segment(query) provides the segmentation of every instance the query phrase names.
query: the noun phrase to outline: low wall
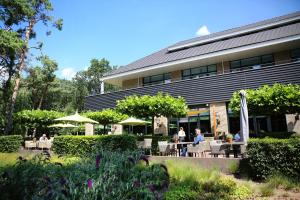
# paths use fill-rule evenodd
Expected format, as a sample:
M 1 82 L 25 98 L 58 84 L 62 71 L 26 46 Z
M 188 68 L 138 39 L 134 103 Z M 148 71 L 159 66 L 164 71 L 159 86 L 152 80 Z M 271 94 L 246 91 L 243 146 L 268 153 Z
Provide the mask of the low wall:
M 189 163 L 192 165 L 198 166 L 202 168 L 209 169 L 217 168 L 218 169 L 222 172 L 225 173 L 230 173 L 229 168 L 233 163 L 237 163 L 238 164 L 240 162 L 241 158 L 213 158 L 215 157 L 209 158 L 203 158 L 183 157 L 178 157 L 158 156 L 151 156 L 150 155 L 149 160 L 155 162 L 163 163 L 168 160 L 171 160 L 176 162 L 180 162 Z

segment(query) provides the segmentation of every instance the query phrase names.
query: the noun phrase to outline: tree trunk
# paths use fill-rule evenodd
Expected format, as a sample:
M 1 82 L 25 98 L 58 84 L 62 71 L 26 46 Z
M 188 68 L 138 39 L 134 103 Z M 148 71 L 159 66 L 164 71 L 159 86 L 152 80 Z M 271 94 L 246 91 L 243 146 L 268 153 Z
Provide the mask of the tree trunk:
M 152 116 L 152 132 L 153 130 L 152 134 L 153 136 L 155 132 L 154 123 L 154 116 Z
M 33 27 L 35 24 L 35 20 L 31 20 L 27 29 L 26 28 L 25 38 L 25 42 L 20 58 L 19 66 L 17 67 L 16 72 L 15 86 L 14 87 L 12 96 L 10 100 L 8 112 L 6 114 L 6 121 L 5 134 L 7 134 L 11 132 L 13 127 L 13 114 L 15 106 L 16 100 L 18 93 L 20 85 L 21 73 L 23 70 L 25 66 L 25 62 L 28 51 L 28 44 Z
M 40 99 L 39 104 L 37 108 L 37 109 L 41 109 L 43 100 L 45 95 L 46 95 L 46 94 L 48 90 L 48 86 L 50 85 L 47 84 L 44 90 Z

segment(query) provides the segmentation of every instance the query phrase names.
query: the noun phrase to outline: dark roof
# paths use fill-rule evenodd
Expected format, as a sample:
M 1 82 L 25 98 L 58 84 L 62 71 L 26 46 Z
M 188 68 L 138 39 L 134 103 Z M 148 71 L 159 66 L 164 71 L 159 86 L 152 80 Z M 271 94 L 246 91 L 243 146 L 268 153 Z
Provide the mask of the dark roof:
M 213 39 L 218 37 L 222 37 L 223 35 L 232 34 L 262 26 L 294 18 L 300 16 L 300 12 L 296 12 L 291 14 L 270 19 L 262 21 L 244 26 L 223 31 L 204 36 L 198 37 L 183 41 L 177 43 L 152 54 L 127 65 L 114 70 L 104 76 L 109 76 L 134 70 L 149 67 L 155 65 L 188 58 L 202 55 L 224 50 L 243 46 L 282 38 L 300 34 L 300 24 L 299 20 L 292 23 L 287 24 L 257 31 L 246 34 L 241 35 L 237 35 L 230 38 L 223 39 L 188 47 L 190 48 L 181 49 L 174 51 L 170 51 L 167 49 L 174 47 L 188 44 L 197 42 L 201 42 L 209 39 Z

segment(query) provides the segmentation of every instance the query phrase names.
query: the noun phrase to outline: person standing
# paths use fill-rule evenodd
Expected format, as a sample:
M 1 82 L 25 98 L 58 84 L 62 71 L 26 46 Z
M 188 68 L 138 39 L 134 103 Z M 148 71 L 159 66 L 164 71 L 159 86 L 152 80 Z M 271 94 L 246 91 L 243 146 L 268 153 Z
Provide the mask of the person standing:
M 178 133 L 179 140 L 180 142 L 184 142 L 185 140 L 186 135 L 184 130 L 183 127 L 180 127 L 180 131 Z

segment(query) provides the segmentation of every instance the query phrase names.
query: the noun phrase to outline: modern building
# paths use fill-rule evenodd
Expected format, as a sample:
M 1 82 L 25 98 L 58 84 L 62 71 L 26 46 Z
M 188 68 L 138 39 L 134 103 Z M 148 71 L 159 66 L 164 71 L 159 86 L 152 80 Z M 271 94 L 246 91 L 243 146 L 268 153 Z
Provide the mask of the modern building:
M 185 118 L 167 120 L 163 117 L 155 120 L 155 126 L 156 133 L 171 133 L 178 130 L 172 127 L 183 126 L 187 133 L 194 132 L 195 127 L 201 127 L 202 131 L 209 132 L 219 131 L 217 132 L 233 133 L 239 130 L 239 119 L 233 115 L 228 107 L 228 103 L 234 91 L 251 88 L 257 88 L 266 84 L 271 85 L 275 83 L 286 83 L 300 84 L 300 12 L 294 13 L 215 33 L 205 36 L 198 37 L 183 41 L 177 43 L 127 65 L 110 72 L 103 77 L 103 83 L 99 94 L 85 97 L 85 108 L 92 110 L 99 110 L 115 107 L 116 101 L 133 94 L 142 95 L 148 94 L 154 95 L 161 91 L 176 97 L 181 96 L 185 98 L 190 110 Z M 299 116 L 291 115 L 275 118 L 264 116 L 250 116 L 250 126 L 251 132 L 273 131 L 295 131 L 300 132 Z M 118 85 L 122 90 L 105 93 L 103 84 L 108 84 Z M 170 126 L 165 125 L 170 122 Z M 165 127 L 170 127 L 169 131 Z

